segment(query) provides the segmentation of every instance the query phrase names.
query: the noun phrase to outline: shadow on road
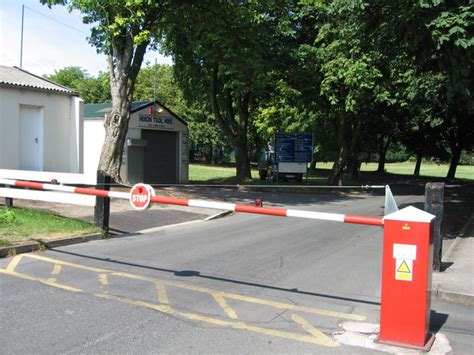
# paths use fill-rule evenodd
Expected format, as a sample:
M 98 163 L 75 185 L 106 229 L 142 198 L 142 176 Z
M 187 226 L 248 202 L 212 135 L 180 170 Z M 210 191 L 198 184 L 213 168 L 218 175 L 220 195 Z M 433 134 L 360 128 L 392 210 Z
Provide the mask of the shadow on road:
M 199 271 L 191 270 L 181 270 L 181 271 L 163 268 L 154 267 L 107 258 L 103 258 L 65 251 L 52 248 L 51 250 L 58 253 L 95 260 L 111 263 L 129 266 L 151 270 L 170 273 L 179 277 L 195 277 L 217 281 L 227 282 L 242 285 L 280 291 L 296 294 L 306 295 L 337 300 L 353 302 L 372 305 L 380 305 L 380 303 L 372 301 L 347 297 L 338 296 L 312 292 L 301 290 L 297 288 L 287 288 L 244 281 L 224 278 L 201 274 Z

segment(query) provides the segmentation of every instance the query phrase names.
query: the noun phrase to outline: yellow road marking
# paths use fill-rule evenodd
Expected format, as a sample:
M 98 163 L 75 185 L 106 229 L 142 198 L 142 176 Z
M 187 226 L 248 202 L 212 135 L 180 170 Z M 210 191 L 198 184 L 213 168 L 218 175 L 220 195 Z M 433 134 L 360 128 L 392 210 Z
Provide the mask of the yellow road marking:
M 47 281 L 49 283 L 54 283 L 58 280 L 55 278 L 48 278 Z
M 107 274 L 99 274 L 99 281 L 100 281 L 102 285 L 108 285 L 108 279 Z
M 221 295 L 217 293 L 213 293 L 212 296 L 221 307 L 226 313 L 227 314 L 229 318 L 236 319 L 238 318 L 237 313 L 229 306 L 225 300 Z
M 1 273 L 21 278 L 28 280 L 35 281 L 44 284 L 62 289 L 73 292 L 82 292 L 82 290 L 80 289 L 58 283 L 54 282 L 56 281 L 50 281 L 53 279 L 44 279 L 24 274 L 6 270 L 4 269 L 0 269 L 0 273 Z
M 22 259 L 22 255 L 18 255 L 14 257 L 7 267 L 6 270 L 12 272 L 14 271 L 18 264 L 21 260 Z
M 149 308 L 168 314 L 175 314 L 176 312 L 173 308 L 167 305 L 159 305 L 147 302 L 129 299 L 128 298 L 116 296 L 108 294 L 101 293 L 99 294 L 95 294 L 96 297 L 112 300 L 121 302 L 133 305 L 145 307 Z
M 304 342 L 310 343 L 318 345 L 328 346 L 320 342 L 320 339 L 312 336 L 304 335 L 297 333 L 282 331 L 260 327 L 250 325 L 243 322 L 238 322 L 226 321 L 222 320 L 199 315 L 191 313 L 178 314 L 179 315 L 192 320 L 200 321 L 222 326 L 226 327 L 230 327 L 234 329 L 245 330 L 257 333 L 289 339 Z
M 184 313 L 178 312 L 168 306 L 154 304 L 136 300 L 132 300 L 127 298 L 114 296 L 107 294 L 95 294 L 96 297 L 113 300 L 129 304 L 153 309 L 167 314 L 171 314 L 195 321 L 200 321 L 220 326 L 234 328 L 232 329 L 244 330 L 267 335 L 280 337 L 292 340 L 300 341 L 325 346 L 337 346 L 340 344 L 333 342 L 338 345 L 326 345 L 330 342 L 324 341 L 323 342 L 321 337 L 308 336 L 297 333 L 282 331 L 260 327 L 250 325 L 243 322 L 236 322 L 223 320 L 192 313 Z
M 169 304 L 169 301 L 167 293 L 165 286 L 161 283 L 159 282 L 155 282 L 156 287 L 158 292 L 158 296 L 160 303 L 165 304 Z
M 320 341 L 321 345 L 323 345 L 329 347 L 336 347 L 340 345 L 340 344 L 334 341 L 333 339 L 326 335 L 324 333 L 317 329 L 302 317 L 296 314 L 292 314 L 292 319 L 303 327 L 303 329 L 316 338 Z
M 61 265 L 57 264 L 55 264 L 53 269 L 51 273 L 51 275 L 58 275 L 61 271 L 62 268 Z
M 293 320 L 302 326 L 310 335 L 306 335 L 290 332 L 254 326 L 243 322 L 226 321 L 193 313 L 182 313 L 175 310 L 167 304 L 155 304 L 126 298 L 103 293 L 93 294 L 100 298 L 113 300 L 133 305 L 150 308 L 163 313 L 176 315 L 191 320 L 206 322 L 211 324 L 273 336 L 325 346 L 330 347 L 338 346 L 339 344 L 314 327 L 300 316 L 293 314 L 292 316 Z M 197 290 L 210 294 L 226 312 L 230 318 L 237 318 L 237 314 L 227 304 L 224 297 L 236 299 L 254 303 L 269 305 L 279 308 L 294 309 L 295 306 L 287 304 L 263 300 L 229 293 L 217 292 L 212 290 L 165 281 L 160 281 L 142 276 L 130 274 L 116 273 L 106 270 L 84 266 L 43 257 L 39 257 L 35 255 L 33 258 L 54 262 L 58 264 L 73 266 L 79 265 L 81 269 L 89 269 L 99 270 L 116 275 L 148 280 L 154 282 L 158 289 L 160 301 L 169 303 L 164 284 L 170 284 L 174 286 L 188 289 Z M 73 292 L 80 292 L 83 290 L 62 284 L 56 282 L 56 279 L 44 279 L 4 269 L 0 269 L 0 273 L 18 277 Z M 315 309 L 307 307 L 296 307 L 296 308 L 320 314 L 322 310 Z M 15 268 L 19 261 L 17 259 L 15 264 L 10 263 L 11 269 Z M 337 314 L 337 312 L 331 312 L 327 311 L 331 314 Z M 103 273 L 99 277 L 107 275 Z M 27 257 L 32 257 L 28 253 Z
M 24 254 L 22 255 L 31 258 L 41 260 L 48 262 L 54 263 L 65 266 L 70 266 L 74 268 L 81 269 L 98 273 L 110 273 L 111 271 L 99 268 L 92 267 L 74 263 L 72 263 L 57 259 L 53 259 L 48 257 L 41 256 L 36 254 Z
M 196 286 L 165 280 L 161 280 L 141 275 L 132 274 L 121 272 L 115 272 L 110 270 L 87 266 L 50 258 L 34 254 L 23 254 L 27 257 L 45 261 L 73 267 L 98 273 L 107 273 L 115 276 L 124 277 L 137 280 L 147 281 L 155 283 L 158 282 L 163 285 L 186 289 L 198 292 L 206 293 L 212 295 L 216 294 L 221 297 L 226 298 L 273 307 L 279 309 L 284 309 L 294 311 L 303 312 L 321 315 L 329 317 L 339 318 L 359 321 L 363 321 L 367 318 L 361 315 L 338 312 L 310 307 L 300 306 L 257 298 L 214 290 L 202 287 Z

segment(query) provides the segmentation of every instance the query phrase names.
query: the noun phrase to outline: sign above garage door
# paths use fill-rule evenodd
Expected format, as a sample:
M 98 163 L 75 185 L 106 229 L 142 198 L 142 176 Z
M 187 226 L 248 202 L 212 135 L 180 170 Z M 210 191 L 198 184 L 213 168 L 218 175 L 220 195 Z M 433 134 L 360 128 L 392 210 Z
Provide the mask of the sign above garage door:
M 139 116 L 138 125 L 139 127 L 144 128 L 172 129 L 173 127 L 173 118 L 171 117 L 166 117 L 147 115 L 141 115 Z

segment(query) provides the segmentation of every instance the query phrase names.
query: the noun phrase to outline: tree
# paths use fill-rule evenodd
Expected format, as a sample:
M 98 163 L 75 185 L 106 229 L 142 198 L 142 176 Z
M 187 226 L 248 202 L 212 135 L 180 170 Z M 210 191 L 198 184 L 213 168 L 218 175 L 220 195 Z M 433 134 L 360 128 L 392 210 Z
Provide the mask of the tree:
M 431 12 L 435 14 L 427 25 L 432 38 L 436 55 L 434 58 L 445 77 L 444 85 L 447 104 L 446 118 L 443 123 L 442 131 L 450 149 L 451 157 L 450 166 L 446 178 L 454 178 L 463 149 L 471 149 L 474 145 L 474 100 L 473 96 L 474 88 L 474 7 L 473 1 L 463 0 L 465 1 L 424 3 L 424 6 Z
M 87 71 L 79 67 L 75 66 L 70 66 L 59 70 L 55 70 L 55 73 L 50 75 L 42 75 L 47 79 L 72 89 L 77 89 L 77 82 L 84 78 L 88 77 Z
M 86 70 L 79 67 L 66 67 L 59 70 L 55 70 L 55 74 L 49 75 L 44 75 L 44 77 L 48 79 L 77 91 L 82 99 L 87 103 L 97 103 L 106 102 L 111 100 L 110 93 L 109 77 L 107 73 L 99 73 L 97 78 L 89 76 Z
M 173 54 L 175 62 L 175 75 L 187 101 L 191 103 L 200 103 L 205 102 L 212 113 L 216 123 L 233 146 L 236 157 L 236 177 L 241 181 L 251 178 L 250 169 L 248 133 L 256 114 L 259 103 L 269 89 L 275 77 L 274 73 L 284 66 L 285 62 L 281 55 L 287 28 L 285 22 L 290 11 L 285 2 L 281 1 L 253 2 L 218 2 L 209 0 L 205 1 L 182 2 L 173 12 L 167 13 L 166 46 L 168 52 Z
M 148 46 L 156 42 L 160 35 L 159 27 L 165 5 L 163 1 L 139 0 L 118 1 L 104 0 L 39 0 L 44 4 L 50 6 L 58 4 L 68 6 L 70 10 L 77 9 L 82 13 L 84 23 L 93 25 L 89 41 L 98 51 L 106 54 L 108 59 L 112 105 L 112 111 L 106 115 L 104 123 L 106 133 L 99 164 L 98 171 L 113 178 L 117 181 L 121 181 L 120 170 L 124 143 L 130 117 L 129 111 L 134 91 L 135 82 Z

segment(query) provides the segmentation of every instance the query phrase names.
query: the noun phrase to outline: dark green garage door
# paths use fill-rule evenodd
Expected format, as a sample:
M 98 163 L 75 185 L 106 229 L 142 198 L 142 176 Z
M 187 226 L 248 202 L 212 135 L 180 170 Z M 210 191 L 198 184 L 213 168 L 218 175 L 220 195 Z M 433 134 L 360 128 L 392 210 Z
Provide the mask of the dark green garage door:
M 148 130 L 142 130 L 142 139 L 146 140 L 147 144 L 144 148 L 144 183 L 178 183 L 178 164 L 177 160 L 178 152 L 178 133 L 175 132 Z

